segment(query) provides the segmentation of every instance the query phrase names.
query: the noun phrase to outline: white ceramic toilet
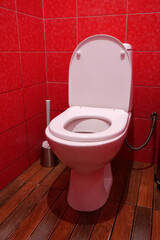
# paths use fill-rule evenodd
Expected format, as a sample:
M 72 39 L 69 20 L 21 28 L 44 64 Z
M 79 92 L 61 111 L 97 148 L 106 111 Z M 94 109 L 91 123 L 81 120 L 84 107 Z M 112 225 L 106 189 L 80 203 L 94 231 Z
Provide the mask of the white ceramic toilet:
M 46 136 L 53 151 L 61 161 L 66 163 L 71 169 L 70 184 L 68 194 L 68 202 L 71 207 L 80 211 L 92 211 L 101 207 L 107 200 L 113 181 L 110 162 L 115 156 L 121 147 L 126 135 L 131 117 L 132 103 L 132 59 L 131 61 L 132 49 L 130 44 L 123 44 L 117 39 L 111 36 L 105 35 L 95 35 L 86 39 L 78 45 L 73 54 L 70 62 L 69 71 L 69 108 L 51 121 L 46 130 Z

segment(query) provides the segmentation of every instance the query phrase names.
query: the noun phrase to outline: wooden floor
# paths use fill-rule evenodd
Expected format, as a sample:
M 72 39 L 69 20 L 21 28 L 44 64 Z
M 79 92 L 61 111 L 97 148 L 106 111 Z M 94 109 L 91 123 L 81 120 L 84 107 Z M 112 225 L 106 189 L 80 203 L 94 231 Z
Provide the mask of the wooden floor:
M 41 167 L 39 160 L 20 176 L 4 189 L 0 193 L 0 240 L 7 239 L 23 240 L 24 239 L 41 240 L 52 239 L 57 240 L 62 239 L 66 240 L 68 239 L 83 240 L 87 239 L 96 240 L 104 239 L 119 240 L 145 240 L 150 239 L 155 240 L 160 240 L 160 191 L 158 191 L 156 185 L 153 180 L 156 166 L 137 162 L 132 163 L 124 161 L 112 160 L 112 169 L 114 177 L 114 182 L 110 194 L 109 199 L 105 205 L 100 209 L 96 211 L 88 213 L 76 211 L 69 207 L 66 199 L 69 181 L 70 171 L 62 162 L 54 169 Z

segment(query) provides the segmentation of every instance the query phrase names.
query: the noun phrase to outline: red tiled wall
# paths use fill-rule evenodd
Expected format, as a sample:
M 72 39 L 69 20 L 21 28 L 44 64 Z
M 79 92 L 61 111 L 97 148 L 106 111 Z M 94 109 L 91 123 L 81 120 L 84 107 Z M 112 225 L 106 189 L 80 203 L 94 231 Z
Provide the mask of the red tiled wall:
M 134 106 L 131 125 L 128 134 L 128 138 L 131 144 L 138 146 L 142 144 L 147 137 L 151 126 L 150 116 L 153 111 L 157 111 L 160 116 L 160 38 L 160 0 L 116 0 L 112 1 L 108 0 L 71 0 L 67 1 L 63 0 L 44 0 L 45 35 L 46 45 L 47 71 L 48 91 L 49 97 L 52 101 L 51 107 L 52 111 L 52 116 L 55 116 L 68 107 L 67 99 L 68 71 L 68 67 L 71 54 L 78 43 L 88 36 L 95 34 L 108 34 L 114 36 L 123 42 L 127 42 L 131 44 L 133 48 L 133 74 L 134 96 Z M 127 159 L 131 158 L 136 161 L 142 161 L 147 162 L 156 161 L 158 157 L 160 129 L 160 123 L 158 120 L 156 130 L 152 138 L 145 148 L 137 152 L 133 152 L 127 148 L 124 143 L 118 157 Z
M 45 100 L 47 97 L 46 76 L 44 36 L 42 2 L 42 0 L 31 1 L 21 0 L 9 0 L 11 1 L 0 0 L 0 83 L 0 190 L 16 177 L 35 161 L 40 157 L 41 145 L 44 138 L 45 120 Z

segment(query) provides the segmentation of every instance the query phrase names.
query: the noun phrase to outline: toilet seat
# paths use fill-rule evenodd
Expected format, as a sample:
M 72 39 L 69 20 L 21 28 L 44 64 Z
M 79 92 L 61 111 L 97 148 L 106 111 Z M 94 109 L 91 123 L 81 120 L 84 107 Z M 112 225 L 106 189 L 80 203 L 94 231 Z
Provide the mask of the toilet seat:
M 52 135 L 61 139 L 62 139 L 75 142 L 93 142 L 104 141 L 112 139 L 121 135 L 125 131 L 128 126 L 131 114 L 119 109 L 109 109 L 101 108 L 81 107 L 75 106 L 69 108 L 65 111 L 52 120 L 49 125 L 49 130 Z M 106 124 L 106 129 L 101 131 L 95 132 L 90 134 L 86 133 L 79 133 L 71 131 L 66 130 L 65 127 L 66 125 L 75 120 L 79 120 L 80 121 L 85 119 L 94 119 L 103 122 Z

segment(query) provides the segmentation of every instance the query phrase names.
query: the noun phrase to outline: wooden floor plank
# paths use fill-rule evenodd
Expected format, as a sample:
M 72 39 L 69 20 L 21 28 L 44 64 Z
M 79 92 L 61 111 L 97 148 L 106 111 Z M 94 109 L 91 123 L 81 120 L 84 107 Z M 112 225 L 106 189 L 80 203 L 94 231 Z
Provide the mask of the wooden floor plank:
M 44 240 L 49 239 L 47 238 L 51 235 L 55 228 L 58 223 L 66 210 L 68 206 L 67 199 L 67 194 L 65 190 L 56 201 L 52 207 L 47 213 L 43 220 L 39 225 L 35 231 L 33 233 L 29 239 L 36 240 L 40 240 L 38 239 Z
M 140 206 L 145 207 L 152 208 L 153 195 L 154 171 L 154 165 L 151 165 L 147 163 L 144 163 L 143 166 L 141 181 L 140 186 L 139 192 L 138 201 L 137 205 Z
M 31 234 L 38 225 L 45 215 L 51 206 L 55 201 L 57 199 L 61 192 L 60 190 L 51 189 L 49 193 L 47 192 L 45 195 L 38 204 L 33 210 L 22 223 L 12 236 L 10 239 L 11 240 L 18 240 L 16 239 L 24 240 L 28 239 Z
M 118 203 L 116 202 L 107 201 L 107 202 L 103 208 L 102 208 L 96 224 L 92 233 L 90 240 L 100 240 L 109 239 L 113 226 L 116 215 L 116 214 L 118 207 Z
M 33 164 L 19 176 L 17 179 L 24 181 L 28 181 L 32 176 L 33 178 L 33 175 L 37 173 L 42 167 L 40 164 L 40 160 L 37 161 Z
M 93 212 L 85 212 L 81 213 L 81 215 L 78 222 L 70 239 L 75 240 L 85 240 L 89 239 L 90 236 L 99 214 L 100 210 L 97 210 Z
M 47 177 L 41 182 L 41 185 L 47 186 L 49 187 L 53 185 L 54 183 L 63 172 L 66 168 L 67 167 L 66 164 L 65 164 L 61 162 L 52 170 L 54 171 L 51 171 Z
M 116 172 L 114 177 L 113 178 L 113 183 L 109 196 L 109 200 L 114 201 L 115 201 L 119 202 L 121 198 L 123 189 L 125 184 L 125 182 L 129 173 L 130 168 L 131 164 L 131 162 L 130 161 L 126 162 L 128 161 L 121 161 Z
M 122 202 L 124 203 L 136 205 L 138 196 L 140 180 L 141 176 L 142 169 L 141 171 L 142 165 L 142 163 L 138 162 L 133 162 L 131 171 L 127 179 L 127 181 L 124 190 L 122 198 Z
M 141 207 L 137 207 L 136 212 L 134 224 L 132 235 L 132 240 L 148 240 L 150 239 L 151 227 L 151 220 L 152 210 L 147 208 Z
M 120 239 L 125 240 L 129 240 L 131 235 L 132 226 L 133 222 L 135 208 L 134 206 L 125 204 L 121 204 L 119 209 L 115 224 L 111 238 L 111 240 L 116 240 Z
M 68 186 L 70 178 L 70 168 L 67 168 L 63 173 L 57 180 L 53 185 L 53 186 L 55 189 L 59 189 L 63 190 L 64 189 Z
M 159 240 L 160 238 L 160 211 L 158 211 L 154 210 L 153 213 L 153 218 L 152 233 L 152 240 Z
M 36 186 L 35 184 L 28 182 L 26 184 L 22 186 L 20 190 L 15 193 L 0 209 L 0 224 L 8 217 L 21 202 L 25 199 Z
M 153 208 L 156 210 L 160 210 L 160 189 L 157 188 L 157 185 L 154 181 L 154 204 Z M 157 166 L 155 166 L 155 174 L 156 172 Z
M 0 239 L 5 239 L 12 234 L 21 223 L 27 216 L 31 211 L 37 204 L 46 192 L 49 189 L 43 186 L 37 186 L 33 192 L 18 206 L 15 210 L 0 226 Z
M 38 184 L 54 169 L 52 168 L 48 168 L 44 167 L 40 169 L 33 177 L 28 180 L 33 183 Z
M 68 207 L 68 208 L 62 219 L 60 221 L 55 230 L 49 239 L 52 240 L 64 240 L 69 239 L 70 236 L 80 216 L 80 212 L 79 212 L 75 210 L 70 207 Z
M 0 192 L 0 207 L 1 207 L 16 193 L 24 184 L 24 182 L 17 179 L 16 179 L 8 185 L 2 190 Z

